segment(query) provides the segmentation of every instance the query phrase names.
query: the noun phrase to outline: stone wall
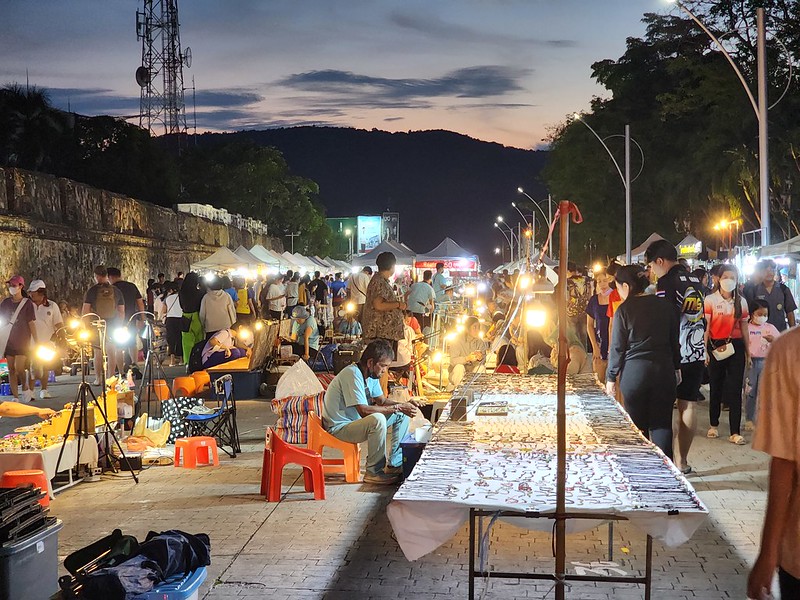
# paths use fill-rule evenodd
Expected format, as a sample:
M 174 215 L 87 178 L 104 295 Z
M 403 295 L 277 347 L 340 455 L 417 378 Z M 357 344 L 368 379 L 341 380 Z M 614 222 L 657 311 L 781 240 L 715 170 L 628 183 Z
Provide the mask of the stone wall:
M 235 250 L 240 244 L 248 248 L 256 244 L 281 251 L 280 242 L 272 238 L 91 187 L 71 180 L 17 169 L 0 168 L 0 275 L 4 279 L 19 272 L 27 281 L 40 277 L 46 282 L 52 298 L 79 304 L 87 287 L 91 284 L 94 265 L 119 266 L 125 279 L 135 282 L 143 293 L 148 279 L 163 271 L 170 279 L 179 271 L 187 272 L 191 264 L 207 256 L 223 245 Z

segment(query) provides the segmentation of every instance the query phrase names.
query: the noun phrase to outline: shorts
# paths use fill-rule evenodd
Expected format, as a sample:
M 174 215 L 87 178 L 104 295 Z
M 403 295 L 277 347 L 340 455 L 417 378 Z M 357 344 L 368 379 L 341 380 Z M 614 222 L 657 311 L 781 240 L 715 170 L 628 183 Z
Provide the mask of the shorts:
M 697 362 L 682 364 L 680 369 L 681 373 L 681 382 L 676 389 L 676 395 L 677 399 L 694 402 L 702 399 L 703 397 L 700 392 L 700 387 L 702 383 L 705 369 L 705 364 L 701 360 Z

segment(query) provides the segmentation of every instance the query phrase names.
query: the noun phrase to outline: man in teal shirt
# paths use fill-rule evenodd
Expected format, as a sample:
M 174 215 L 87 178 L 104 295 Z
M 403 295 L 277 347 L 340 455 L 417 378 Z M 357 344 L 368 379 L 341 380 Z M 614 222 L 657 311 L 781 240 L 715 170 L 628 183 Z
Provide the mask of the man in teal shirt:
M 433 278 L 432 286 L 435 293 L 435 300 L 438 302 L 446 300 L 445 296 L 445 292 L 448 286 L 448 282 L 444 275 L 444 263 L 440 262 L 436 264 L 436 274 Z
M 380 377 L 385 373 L 394 357 L 392 347 L 387 341 L 378 339 L 367 345 L 358 363 L 350 365 L 342 370 L 333 380 L 326 391 L 323 404 L 323 422 L 325 429 L 335 437 L 350 443 L 368 442 L 368 452 L 364 482 L 378 484 L 392 484 L 398 481 L 402 468 L 402 457 L 400 443 L 407 433 L 411 416 L 415 415 L 418 405 L 412 402 L 400 403 L 387 399 L 380 386 Z M 388 430 L 392 432 L 388 464 L 386 452 Z
M 435 293 L 431 283 L 432 274 L 430 270 L 425 270 L 423 274 L 423 281 L 412 284 L 407 295 L 406 301 L 408 308 L 417 320 L 421 328 L 424 330 L 431 327 L 431 315 L 433 312 L 435 301 Z

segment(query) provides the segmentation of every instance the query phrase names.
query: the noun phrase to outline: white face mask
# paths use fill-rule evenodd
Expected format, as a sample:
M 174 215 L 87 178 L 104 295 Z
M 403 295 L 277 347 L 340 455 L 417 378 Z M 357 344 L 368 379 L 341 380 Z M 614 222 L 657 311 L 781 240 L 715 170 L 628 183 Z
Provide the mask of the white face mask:
M 8 289 L 10 295 L 15 297 L 18 293 L 20 288 L 16 286 L 9 286 Z
M 720 288 L 727 292 L 732 292 L 737 286 L 736 280 L 730 279 L 720 280 Z
M 769 317 L 765 316 L 754 316 L 753 320 L 755 324 L 760 326 L 766 324 Z

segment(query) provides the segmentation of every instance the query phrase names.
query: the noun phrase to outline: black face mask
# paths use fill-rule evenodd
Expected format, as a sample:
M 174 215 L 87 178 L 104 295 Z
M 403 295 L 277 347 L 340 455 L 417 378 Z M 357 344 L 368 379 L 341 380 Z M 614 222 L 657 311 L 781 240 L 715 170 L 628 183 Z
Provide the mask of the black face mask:
M 379 375 L 375 375 L 372 371 L 371 368 L 368 367 L 368 373 L 367 378 L 369 379 L 376 380 L 380 380 L 380 376 Z

